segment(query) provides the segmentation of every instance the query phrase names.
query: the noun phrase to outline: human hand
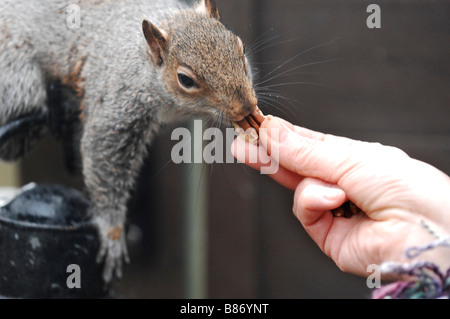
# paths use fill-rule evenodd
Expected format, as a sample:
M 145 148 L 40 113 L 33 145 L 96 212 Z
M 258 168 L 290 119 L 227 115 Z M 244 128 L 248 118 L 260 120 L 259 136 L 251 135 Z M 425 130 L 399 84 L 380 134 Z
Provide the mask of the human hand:
M 388 261 L 411 262 L 404 254 L 405 249 L 426 244 L 435 239 L 432 235 L 448 236 L 450 232 L 450 178 L 442 172 L 426 163 L 411 158 L 400 149 L 375 143 L 363 142 L 313 131 L 293 125 L 279 118 L 269 116 L 261 125 L 260 134 L 260 147 L 264 147 L 268 154 L 276 154 L 276 159 L 279 163 L 279 170 L 270 176 L 282 185 L 295 191 L 293 211 L 305 229 L 325 254 L 332 258 L 341 270 L 367 277 L 367 266 L 371 264 L 381 264 Z M 266 164 L 259 160 L 251 164 L 245 154 L 249 152 L 258 152 L 257 146 L 245 142 L 243 138 L 237 138 L 232 145 L 232 152 L 239 160 L 258 170 Z M 450 253 L 442 248 L 430 251 L 420 255 L 420 259 L 432 261 L 445 269 L 450 266 Z M 348 218 L 334 217 L 330 210 L 340 207 L 347 199 L 356 204 L 363 212 Z M 425 229 L 424 225 L 433 230 L 433 234 Z

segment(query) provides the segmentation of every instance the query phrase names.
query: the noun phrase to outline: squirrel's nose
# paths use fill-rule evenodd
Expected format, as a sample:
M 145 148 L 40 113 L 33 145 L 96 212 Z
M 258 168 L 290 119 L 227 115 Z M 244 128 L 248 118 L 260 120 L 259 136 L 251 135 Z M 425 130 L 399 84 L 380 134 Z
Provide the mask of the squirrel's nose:
M 231 113 L 232 119 L 235 121 L 239 121 L 241 120 L 253 112 L 256 108 L 256 104 L 240 104 L 234 106 L 230 113 Z
M 232 106 L 231 111 L 231 115 L 235 118 L 241 117 L 242 118 L 250 114 L 255 110 L 257 106 L 257 102 L 256 99 L 247 101 L 243 102 L 235 102 Z
M 242 106 L 242 112 L 248 115 L 249 114 L 253 112 L 256 108 L 256 102 L 255 104 L 247 103 Z

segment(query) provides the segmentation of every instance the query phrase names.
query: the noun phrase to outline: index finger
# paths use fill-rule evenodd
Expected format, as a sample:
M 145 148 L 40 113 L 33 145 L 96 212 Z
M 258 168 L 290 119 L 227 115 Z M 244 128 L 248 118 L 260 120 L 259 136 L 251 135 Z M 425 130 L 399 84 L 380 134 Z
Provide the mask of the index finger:
M 343 175 L 356 164 L 359 156 L 353 157 L 355 151 L 351 144 L 356 143 L 356 141 L 300 128 L 290 125 L 279 118 L 273 117 L 268 117 L 262 124 L 260 130 L 260 141 L 266 148 L 269 153 L 281 166 L 301 176 L 318 178 L 331 183 L 337 184 Z
M 327 134 L 296 125 L 295 125 L 284 119 L 278 117 L 274 117 L 270 115 L 267 116 L 270 118 L 276 118 L 277 122 L 282 126 L 291 131 L 303 137 L 309 138 L 311 139 L 323 141 L 326 139 L 335 141 L 339 143 L 352 144 L 358 141 L 349 138 Z M 262 128 L 266 128 L 269 126 L 268 121 L 264 121 L 261 126 Z

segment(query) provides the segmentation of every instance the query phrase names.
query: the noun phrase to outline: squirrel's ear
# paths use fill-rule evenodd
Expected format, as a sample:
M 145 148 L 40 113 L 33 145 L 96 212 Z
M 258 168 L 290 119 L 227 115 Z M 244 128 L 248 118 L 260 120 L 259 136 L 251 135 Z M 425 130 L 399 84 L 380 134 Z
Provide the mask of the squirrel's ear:
M 163 61 L 161 54 L 167 47 L 167 36 L 163 30 L 159 29 L 146 19 L 143 19 L 142 26 L 144 35 L 149 47 L 151 55 L 154 61 L 158 65 L 162 65 Z
M 200 0 L 200 2 L 197 8 L 198 11 L 204 12 L 210 16 L 210 17 L 215 18 L 219 21 L 220 17 L 218 9 L 214 0 Z

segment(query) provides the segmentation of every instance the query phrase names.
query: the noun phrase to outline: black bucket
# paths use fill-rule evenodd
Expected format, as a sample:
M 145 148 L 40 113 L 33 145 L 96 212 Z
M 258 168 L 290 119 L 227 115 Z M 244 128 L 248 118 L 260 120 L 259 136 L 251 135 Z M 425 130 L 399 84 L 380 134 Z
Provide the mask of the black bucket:
M 4 298 L 97 298 L 106 297 L 107 293 L 102 280 L 102 264 L 96 263 L 96 257 L 99 247 L 98 233 L 89 216 L 89 204 L 85 197 L 76 190 L 59 186 L 29 184 L 23 188 L 18 195 L 0 208 L 0 296 Z

